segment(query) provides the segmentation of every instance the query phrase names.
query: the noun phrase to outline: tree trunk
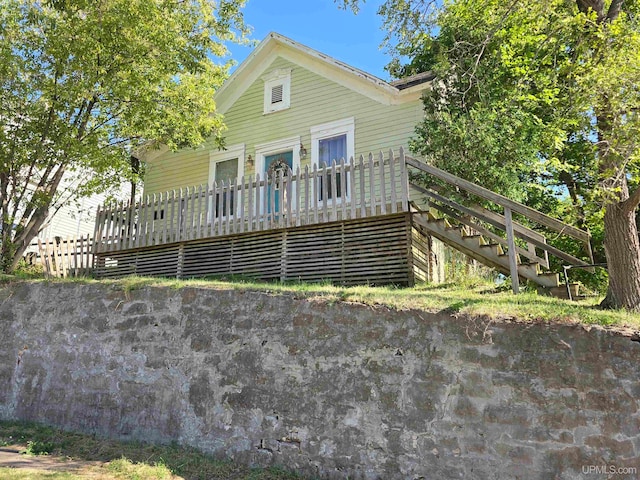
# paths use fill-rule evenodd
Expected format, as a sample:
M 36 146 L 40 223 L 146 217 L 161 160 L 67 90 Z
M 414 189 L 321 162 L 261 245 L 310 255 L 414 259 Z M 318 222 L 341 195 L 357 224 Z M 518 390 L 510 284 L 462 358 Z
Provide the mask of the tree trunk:
M 626 208 L 625 202 L 607 204 L 604 217 L 605 235 L 604 244 L 609 274 L 609 285 L 607 295 L 601 304 L 602 308 L 623 308 L 633 311 L 640 311 L 640 244 L 635 216 L 635 209 Z
M 35 213 L 32 219 L 31 233 L 29 233 L 22 241 L 17 241 L 14 238 L 11 245 L 12 246 L 11 250 L 7 252 L 7 256 L 4 262 L 5 273 L 13 273 L 16 269 L 33 239 L 37 236 L 40 229 L 48 216 L 49 209 L 47 208 L 43 210 Z

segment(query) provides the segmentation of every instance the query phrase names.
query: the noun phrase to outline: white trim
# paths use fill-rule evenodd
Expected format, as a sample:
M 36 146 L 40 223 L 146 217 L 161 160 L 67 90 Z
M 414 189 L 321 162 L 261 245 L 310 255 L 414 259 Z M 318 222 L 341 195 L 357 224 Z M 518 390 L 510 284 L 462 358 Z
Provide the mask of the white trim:
M 293 164 L 292 169 L 294 173 L 300 165 L 300 157 L 299 153 L 301 141 L 300 136 L 296 136 L 288 138 L 257 145 L 255 147 L 255 157 L 256 173 L 260 173 L 261 179 L 264 179 L 265 167 L 265 157 L 271 155 L 287 151 L 293 151 Z
M 282 35 L 271 32 L 266 37 L 217 91 L 215 95 L 218 113 L 225 113 L 255 81 L 261 77 L 277 57 L 281 57 L 313 72 L 372 99 L 386 105 L 396 105 L 420 99 L 423 90 L 430 88 L 430 81 L 407 89 L 401 90 L 378 78 L 338 60 L 296 42 Z
M 263 76 L 262 79 L 264 82 L 264 108 L 263 112 L 265 115 L 290 108 L 291 76 L 291 69 L 276 69 Z M 282 86 L 282 100 L 277 103 L 272 103 L 272 90 L 278 86 Z
M 215 172 L 216 164 L 223 161 L 231 160 L 237 157 L 238 161 L 238 183 L 244 174 L 245 152 L 246 151 L 245 144 L 238 144 L 226 148 L 225 150 L 217 151 L 211 151 L 210 154 L 209 169 L 208 184 L 211 188 L 215 179 Z
M 293 160 L 292 161 L 292 170 L 294 175 L 300 166 L 300 150 L 301 140 L 300 136 L 290 137 L 291 138 L 277 140 L 261 144 L 255 146 L 255 172 L 260 174 L 261 181 L 265 179 L 265 157 L 271 155 L 288 151 L 292 151 Z M 260 205 L 256 211 L 263 214 L 263 202 L 261 197 Z M 293 197 L 291 206 L 295 210 L 295 196 Z M 262 195 L 266 193 L 266 189 L 262 189 Z
M 236 159 L 238 160 L 238 170 L 236 184 L 240 183 L 244 174 L 245 152 L 245 144 L 238 144 L 226 148 L 225 150 L 219 151 L 211 151 L 210 154 L 209 170 L 208 189 L 212 188 L 215 180 L 215 172 L 218 163 L 225 161 Z M 241 200 L 240 195 L 242 194 L 238 189 L 234 201 L 234 211 L 230 213 L 230 218 L 235 218 L 235 212 L 240 204 Z M 209 217 L 206 221 L 210 222 L 215 221 L 212 203 L 209 206 Z M 210 201 L 213 202 L 213 197 Z
M 353 157 L 355 162 L 355 117 L 351 117 L 342 119 L 311 127 L 310 129 L 311 137 L 311 166 L 315 165 L 320 169 L 319 160 L 319 141 L 326 138 L 334 137 L 340 135 L 346 135 L 346 140 L 347 158 L 344 159 L 346 165 Z M 346 182 L 347 190 L 346 195 L 342 195 L 339 199 L 341 201 L 349 201 L 351 194 L 349 187 L 349 177 L 350 173 L 347 173 Z M 313 197 L 316 201 L 320 201 L 317 197 L 316 187 L 314 183 Z M 330 205 L 334 199 L 328 199 Z

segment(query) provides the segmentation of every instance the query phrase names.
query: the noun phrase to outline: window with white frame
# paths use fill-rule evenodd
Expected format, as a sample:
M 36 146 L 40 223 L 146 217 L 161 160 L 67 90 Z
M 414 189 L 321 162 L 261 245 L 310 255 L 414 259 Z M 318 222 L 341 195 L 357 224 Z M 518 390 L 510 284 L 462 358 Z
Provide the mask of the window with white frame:
M 277 69 L 262 77 L 264 84 L 264 114 L 272 113 L 290 108 L 291 74 L 291 69 Z
M 354 155 L 355 119 L 353 117 L 311 127 L 312 161 L 320 170 L 323 166 L 331 167 L 334 161 L 338 166 L 343 158 L 346 164 Z M 321 201 L 327 200 L 329 201 L 347 199 L 350 195 L 348 188 L 349 183 L 348 178 L 342 179 L 342 173 L 336 172 L 335 177 L 335 200 L 334 195 L 333 176 L 327 173 L 326 178 L 319 176 L 316 187 L 316 200 Z
M 245 146 L 243 144 L 230 147 L 223 151 L 211 152 L 210 157 L 209 180 L 209 187 L 212 188 L 215 182 L 219 188 L 224 182 L 225 188 L 230 188 L 230 184 L 234 184 L 238 182 L 244 174 L 244 168 Z M 215 198 L 212 198 L 213 205 L 209 206 L 213 218 L 218 218 L 226 215 L 228 210 L 232 217 L 235 211 L 237 191 L 227 196 L 226 191 L 222 194 L 216 193 Z

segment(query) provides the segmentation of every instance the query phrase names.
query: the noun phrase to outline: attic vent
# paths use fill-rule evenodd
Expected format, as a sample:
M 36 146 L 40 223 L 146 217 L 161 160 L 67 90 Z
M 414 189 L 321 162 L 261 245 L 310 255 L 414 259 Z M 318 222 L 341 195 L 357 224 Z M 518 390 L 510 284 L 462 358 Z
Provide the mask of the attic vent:
M 291 69 L 276 69 L 263 76 L 264 86 L 264 113 L 267 114 L 287 109 L 290 107 L 291 95 Z
M 273 87 L 272 86 L 271 93 L 271 104 L 275 104 L 283 101 L 283 92 L 284 88 L 283 84 L 280 84 Z

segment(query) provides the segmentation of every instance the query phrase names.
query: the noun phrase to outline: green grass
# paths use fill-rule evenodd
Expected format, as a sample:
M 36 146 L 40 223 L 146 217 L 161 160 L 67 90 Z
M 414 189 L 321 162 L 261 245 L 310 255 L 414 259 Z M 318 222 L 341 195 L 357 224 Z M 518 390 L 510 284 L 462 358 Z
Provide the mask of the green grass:
M 121 442 L 70 432 L 32 423 L 0 421 L 0 445 L 23 445 L 25 455 L 29 444 L 47 445 L 47 455 L 78 461 L 97 462 L 106 462 L 104 466 L 100 468 L 93 466 L 90 472 L 78 473 L 52 473 L 40 472 L 43 476 L 36 476 L 33 472 L 25 474 L 21 469 L 0 468 L 0 478 L 13 480 L 49 478 L 57 480 L 93 478 L 139 480 L 169 480 L 173 478 L 212 480 L 299 480 L 303 477 L 278 467 L 263 469 L 254 469 L 227 461 L 217 460 L 192 448 L 174 445 L 162 446 L 133 442 Z
M 597 307 L 601 299 L 596 297 L 578 301 L 563 300 L 545 296 L 529 291 L 516 295 L 505 289 L 497 289 L 494 285 L 471 278 L 463 284 L 420 285 L 412 288 L 356 286 L 352 287 L 335 286 L 328 283 L 321 284 L 297 283 L 267 283 L 239 277 L 224 279 L 178 280 L 142 277 L 128 277 L 119 280 L 99 281 L 87 279 L 37 280 L 33 281 L 99 283 L 123 290 L 127 294 L 137 289 L 154 286 L 176 289 L 191 287 L 225 290 L 258 291 L 275 295 L 284 294 L 307 299 L 332 303 L 339 302 L 355 302 L 370 305 L 378 305 L 397 310 L 413 309 L 434 312 L 440 312 L 499 320 L 511 320 L 527 322 L 553 322 L 622 327 L 640 330 L 640 315 L 631 312 L 602 310 Z M 4 276 L 0 281 L 5 283 L 15 281 Z
M 0 477 L 4 480 L 82 480 L 86 478 L 93 478 L 97 480 L 95 476 L 91 477 L 86 476 L 84 477 L 79 474 L 76 474 L 64 472 L 52 472 L 40 471 L 25 469 L 3 468 L 0 467 Z

